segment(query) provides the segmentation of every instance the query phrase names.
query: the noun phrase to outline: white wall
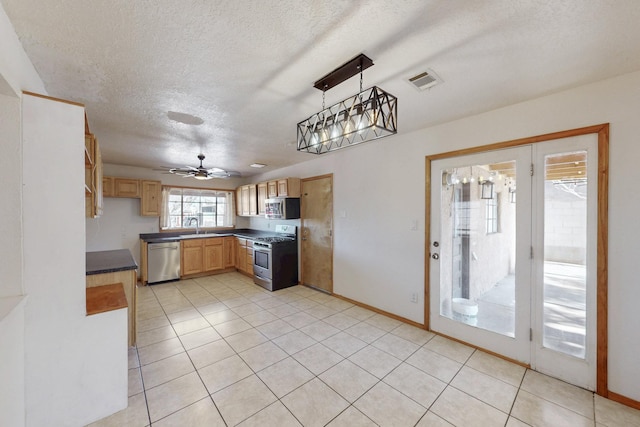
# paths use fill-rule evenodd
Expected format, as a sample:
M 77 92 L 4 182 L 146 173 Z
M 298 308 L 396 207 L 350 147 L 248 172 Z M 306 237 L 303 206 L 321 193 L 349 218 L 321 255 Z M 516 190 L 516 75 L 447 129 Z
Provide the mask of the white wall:
M 20 99 L 16 96 L 10 96 L 0 95 L 0 129 L 2 154 L 0 158 L 0 182 L 2 182 L 0 210 L 0 234 L 3 238 L 3 244 L 0 250 L 0 276 L 2 280 L 0 287 L 0 298 L 22 294 L 22 187 L 22 158 L 20 118 Z
M 25 95 L 22 100 L 23 138 L 24 278 L 24 289 L 28 297 L 25 314 L 26 426 L 54 425 L 59 426 L 83 425 L 127 407 L 127 309 L 86 317 L 85 235 L 84 210 L 84 107 Z
M 0 85 L 0 156 L 0 217 L 2 221 L 0 228 L 3 244 L 0 249 L 0 362 L 0 426 L 21 426 L 25 424 L 25 362 L 24 357 L 25 323 L 23 274 L 22 165 L 21 115 L 20 94 L 21 90 L 29 90 L 45 94 L 44 85 L 24 51 L 12 25 L 0 3 Z
M 24 350 L 24 297 L 7 297 L 0 299 L 0 362 L 0 410 L 0 426 L 23 426 L 25 422 L 25 373 Z
M 636 225 L 640 195 L 635 188 L 640 176 L 637 160 L 640 156 L 640 125 L 637 118 L 640 111 L 640 73 L 633 73 L 516 105 L 407 134 L 401 134 L 315 158 L 307 162 L 258 176 L 252 182 L 287 176 L 304 178 L 329 173 L 334 173 L 334 216 L 335 220 L 334 257 L 334 292 L 418 322 L 423 323 L 423 301 L 414 305 L 409 301 L 410 293 L 423 290 L 424 280 L 425 156 L 432 154 L 603 123 L 611 123 L 609 227 L 609 390 L 640 401 L 640 364 L 637 359 L 640 352 L 640 318 L 637 314 L 637 304 L 640 299 L 640 287 L 638 283 L 636 242 L 640 240 L 640 230 Z M 411 223 L 417 219 L 419 231 L 410 230 Z M 398 116 L 402 117 L 402 104 L 400 100 Z M 339 217 L 341 212 L 346 212 L 346 218 Z
M 10 92 L 17 94 L 24 90 L 42 94 L 46 94 L 44 84 L 37 73 L 33 65 L 27 56 L 9 19 L 0 3 L 0 52 L 3 52 L 0 56 L 0 92 L 6 94 Z

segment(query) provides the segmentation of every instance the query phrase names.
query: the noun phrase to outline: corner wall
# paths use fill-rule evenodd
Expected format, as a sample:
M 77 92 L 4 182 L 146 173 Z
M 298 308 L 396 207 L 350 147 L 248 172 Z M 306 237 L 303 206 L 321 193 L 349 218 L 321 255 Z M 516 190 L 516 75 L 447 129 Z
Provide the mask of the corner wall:
M 406 134 L 400 134 L 318 157 L 310 157 L 310 161 L 254 177 L 252 183 L 285 176 L 305 178 L 330 173 L 334 173 L 334 289 L 336 293 L 420 323 L 424 322 L 424 298 L 417 305 L 410 302 L 410 293 L 417 292 L 423 296 L 425 252 L 425 156 L 438 153 L 610 122 L 609 276 L 609 387 L 611 391 L 640 402 L 640 365 L 637 358 L 640 353 L 640 318 L 637 314 L 637 303 L 640 299 L 640 287 L 637 278 L 637 251 L 635 242 L 640 241 L 640 229 L 635 226 L 640 194 L 635 188 L 640 179 L 640 169 L 637 165 L 640 154 L 638 114 L 640 110 L 640 71 L 486 113 Z M 418 221 L 418 231 L 411 230 L 412 221 Z
M 84 107 L 27 95 L 22 99 L 24 167 L 23 171 L 24 241 L 24 285 L 28 298 L 25 309 L 26 426 L 71 426 L 84 425 L 127 407 L 127 310 L 118 310 L 86 317 L 86 302 L 84 198 Z

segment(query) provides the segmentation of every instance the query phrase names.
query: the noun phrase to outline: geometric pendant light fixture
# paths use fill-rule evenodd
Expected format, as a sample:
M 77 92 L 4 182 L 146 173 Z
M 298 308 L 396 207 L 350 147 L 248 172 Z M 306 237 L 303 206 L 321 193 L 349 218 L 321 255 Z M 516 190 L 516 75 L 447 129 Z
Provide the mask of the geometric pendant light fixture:
M 397 132 L 397 98 L 376 86 L 362 90 L 362 71 L 374 64 L 367 56 L 360 54 L 315 82 L 314 87 L 323 91 L 323 101 L 322 110 L 297 124 L 297 150 L 316 154 L 320 154 L 398 133 Z M 346 99 L 328 107 L 324 106 L 325 92 L 358 73 L 360 74 L 360 92 Z

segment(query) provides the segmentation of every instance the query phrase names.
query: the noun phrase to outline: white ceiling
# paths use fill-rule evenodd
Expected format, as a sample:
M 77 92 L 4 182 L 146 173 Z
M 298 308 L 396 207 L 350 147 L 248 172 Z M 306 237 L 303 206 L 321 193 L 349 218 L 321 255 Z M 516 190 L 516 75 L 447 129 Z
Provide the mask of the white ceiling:
M 399 134 L 640 69 L 640 0 L 394 0 L 328 0 L 318 1 L 296 0 L 121 0 L 99 1 L 73 0 L 0 0 L 27 52 L 52 96 L 85 103 L 91 128 L 100 140 L 104 162 L 153 168 L 162 165 L 197 165 L 200 151 L 207 156 L 203 166 L 238 170 L 245 176 L 260 171 L 247 166 L 258 161 L 273 169 L 311 159 L 315 155 L 296 152 L 296 123 L 321 110 L 322 96 L 312 82 L 362 52 L 376 64 L 364 72 L 364 87 L 376 85 L 398 97 Z M 427 91 L 418 91 L 405 80 L 428 68 L 434 70 L 445 82 Z M 358 92 L 359 82 L 357 76 L 326 92 L 327 106 Z M 202 118 L 201 125 L 188 125 L 169 119 L 169 111 Z

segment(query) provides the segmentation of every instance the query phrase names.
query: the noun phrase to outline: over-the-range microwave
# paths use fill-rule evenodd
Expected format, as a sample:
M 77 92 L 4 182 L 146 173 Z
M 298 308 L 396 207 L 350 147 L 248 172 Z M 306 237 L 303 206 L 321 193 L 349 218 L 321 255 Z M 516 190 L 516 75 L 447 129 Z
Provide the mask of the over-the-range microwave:
M 269 198 L 265 200 L 265 217 L 268 219 L 300 219 L 300 198 L 285 197 Z

